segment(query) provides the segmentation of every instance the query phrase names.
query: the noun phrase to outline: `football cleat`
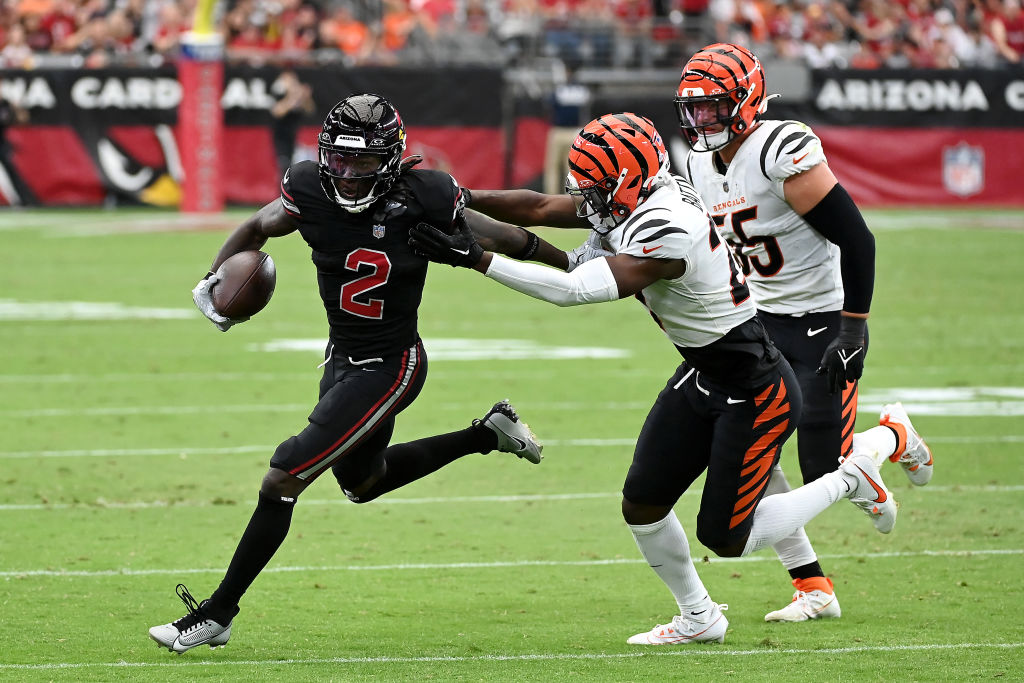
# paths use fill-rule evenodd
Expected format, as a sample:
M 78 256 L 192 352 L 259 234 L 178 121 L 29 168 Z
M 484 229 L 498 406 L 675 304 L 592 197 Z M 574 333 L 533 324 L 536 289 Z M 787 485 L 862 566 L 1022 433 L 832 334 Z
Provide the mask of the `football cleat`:
M 724 642 L 729 622 L 722 612 L 728 609 L 728 605 L 711 603 L 709 608 L 702 610 L 700 614 L 689 611 L 685 614 L 674 617 L 670 624 L 656 626 L 648 632 L 636 634 L 627 640 L 627 644 L 642 645 L 663 645 L 684 644 L 700 642 Z
M 507 399 L 495 404 L 483 418 L 473 421 L 474 426 L 481 424 L 495 433 L 498 441 L 497 448 L 500 452 L 513 453 L 519 457 L 527 459 L 531 463 L 537 464 L 541 463 L 543 446 L 526 423 L 521 420 Z
M 204 609 L 208 601 L 198 603 L 183 584 L 178 584 L 175 590 L 188 609 L 188 614 L 173 622 L 149 628 L 149 636 L 162 647 L 181 654 L 194 647 L 206 644 L 213 648 L 226 645 L 230 637 L 232 620 L 226 626 L 219 623 L 206 614 Z
M 898 446 L 896 452 L 888 458 L 893 462 L 899 462 L 908 478 L 914 485 L 921 486 L 926 485 L 931 480 L 933 472 L 933 460 L 931 450 L 915 430 L 902 404 L 898 402 L 893 404 L 885 405 L 880 414 L 880 425 L 889 427 L 897 433 Z
M 802 590 L 803 579 L 794 579 L 793 584 L 797 589 L 791 602 L 783 608 L 769 613 L 765 616 L 765 622 L 799 622 L 823 618 L 837 618 L 841 616 L 841 610 L 837 597 L 833 594 L 820 589 Z M 831 580 L 826 578 L 828 585 L 832 586 Z
M 851 502 L 868 514 L 877 530 L 882 533 L 890 533 L 895 525 L 898 507 L 892 495 L 885 486 L 879 474 L 879 469 L 873 457 L 863 452 L 855 452 L 844 460 L 840 467 L 840 472 L 856 477 L 857 483 L 847 494 Z

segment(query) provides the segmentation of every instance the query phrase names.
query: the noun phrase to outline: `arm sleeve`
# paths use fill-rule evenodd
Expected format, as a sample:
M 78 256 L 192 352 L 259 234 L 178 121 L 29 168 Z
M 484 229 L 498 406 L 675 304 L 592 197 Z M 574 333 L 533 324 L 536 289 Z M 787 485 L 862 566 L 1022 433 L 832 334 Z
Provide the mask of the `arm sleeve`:
M 865 314 L 869 312 L 872 298 L 875 270 L 875 241 L 859 210 L 845 189 L 838 182 L 822 200 L 803 216 L 804 220 L 827 239 L 841 248 L 841 269 L 845 298 L 843 311 Z
M 489 277 L 512 289 L 559 306 L 568 306 L 617 300 L 619 296 L 617 284 L 606 258 L 598 258 L 582 264 L 570 273 L 534 264 L 518 262 L 495 254 L 485 274 Z

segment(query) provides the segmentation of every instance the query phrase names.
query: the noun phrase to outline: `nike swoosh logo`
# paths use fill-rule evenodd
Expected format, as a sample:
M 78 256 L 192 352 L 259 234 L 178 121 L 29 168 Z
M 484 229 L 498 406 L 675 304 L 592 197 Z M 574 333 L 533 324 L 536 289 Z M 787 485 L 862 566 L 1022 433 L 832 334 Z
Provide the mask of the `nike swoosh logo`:
M 519 450 L 525 450 L 527 447 L 527 443 L 524 441 L 516 437 L 511 437 L 518 445 L 519 446 Z
M 809 329 L 807 331 L 807 336 L 812 337 L 828 329 L 827 326 L 815 330 Z
M 876 483 L 865 473 L 863 469 L 856 465 L 857 468 L 863 475 L 866 480 L 878 494 L 876 498 L 873 502 L 879 503 L 883 503 L 887 501 L 887 496 L 885 490 Z
M 659 245 L 651 248 L 643 247 L 642 250 L 644 254 L 647 254 L 662 248 L 663 245 Z
M 470 250 L 468 249 L 464 250 L 460 250 L 452 248 L 452 251 L 461 255 L 468 255 Z
M 794 158 L 793 161 L 794 165 L 797 164 L 805 158 L 809 153 L 809 152 L 797 158 Z
M 727 403 L 730 404 L 737 404 L 745 402 L 745 399 L 732 399 L 731 397 L 727 397 Z
M 829 607 L 835 600 L 834 596 L 833 595 L 833 599 L 821 607 L 814 610 L 816 612 L 814 613 L 819 613 L 823 611 Z

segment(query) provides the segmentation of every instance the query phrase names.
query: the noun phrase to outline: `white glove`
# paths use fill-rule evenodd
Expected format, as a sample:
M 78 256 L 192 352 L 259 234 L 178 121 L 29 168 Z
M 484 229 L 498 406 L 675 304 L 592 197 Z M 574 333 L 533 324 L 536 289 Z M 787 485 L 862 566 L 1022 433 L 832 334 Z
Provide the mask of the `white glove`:
M 572 250 L 566 252 L 569 263 L 567 268 L 567 272 L 571 272 L 581 264 L 594 259 L 614 255 L 600 246 L 600 237 L 593 231 L 584 243 Z
M 234 319 L 228 318 L 217 312 L 213 304 L 211 292 L 212 288 L 220 279 L 214 272 L 201 280 L 192 291 L 193 300 L 198 309 L 221 331 L 226 332 L 232 325 L 247 321 L 249 317 Z

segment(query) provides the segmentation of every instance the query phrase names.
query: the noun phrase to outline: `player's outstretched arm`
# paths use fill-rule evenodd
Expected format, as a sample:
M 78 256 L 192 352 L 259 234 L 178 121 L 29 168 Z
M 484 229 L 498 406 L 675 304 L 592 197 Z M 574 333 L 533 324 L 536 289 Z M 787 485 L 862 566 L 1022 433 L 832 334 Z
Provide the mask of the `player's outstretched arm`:
M 218 281 L 217 270 L 223 262 L 233 255 L 244 251 L 261 249 L 270 237 L 285 235 L 298 228 L 298 220 L 287 213 L 279 200 L 274 200 L 263 207 L 252 216 L 247 219 L 232 232 L 221 247 L 209 271 L 192 290 L 193 300 L 198 309 L 222 332 L 227 331 L 231 326 L 243 322 L 249 318 L 228 318 L 220 314 L 213 305 L 212 294 L 213 287 Z
M 630 296 L 657 280 L 677 278 L 684 273 L 685 263 L 678 259 L 639 258 L 627 255 L 597 258 L 584 263 L 571 272 L 565 272 L 535 264 L 517 262 L 483 250 L 464 221 L 456 221 L 454 233 L 445 233 L 426 223 L 421 223 L 410 231 L 410 244 L 416 252 L 431 260 L 474 269 L 512 289 L 559 306 L 567 306 L 608 301 Z
M 574 202 L 569 195 L 548 195 L 529 190 L 463 190 L 467 206 L 497 220 L 517 225 L 532 226 L 544 226 L 560 228 L 591 228 L 586 219 L 577 216 Z

